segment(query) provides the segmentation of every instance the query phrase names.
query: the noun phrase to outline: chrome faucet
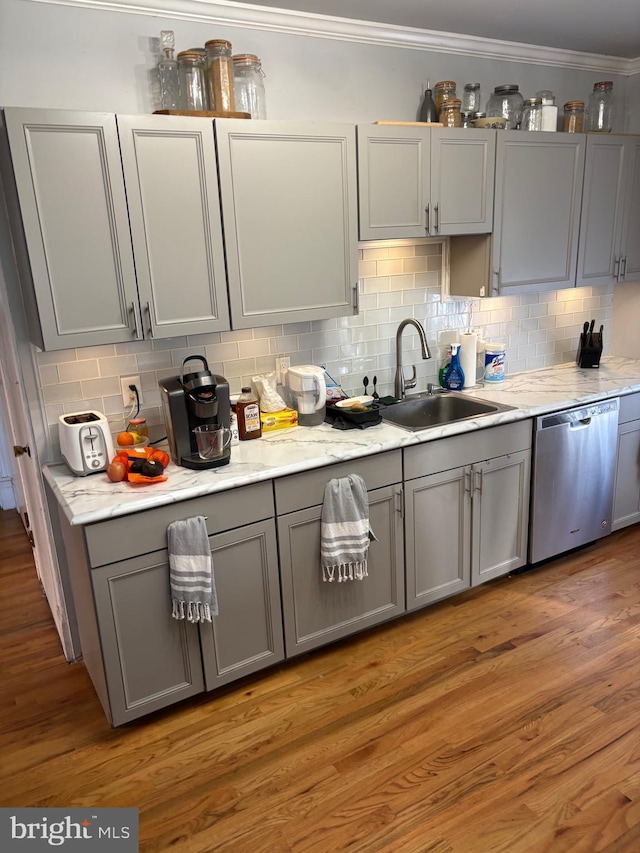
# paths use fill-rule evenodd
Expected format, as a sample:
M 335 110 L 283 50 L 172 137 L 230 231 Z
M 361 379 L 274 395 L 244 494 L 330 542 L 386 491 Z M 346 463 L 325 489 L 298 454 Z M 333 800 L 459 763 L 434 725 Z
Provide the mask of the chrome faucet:
M 402 335 L 405 328 L 409 325 L 414 326 L 418 333 L 420 340 L 422 358 L 425 360 L 431 357 L 424 329 L 420 323 L 415 318 L 406 318 L 399 324 L 396 335 L 396 370 L 395 377 L 394 392 L 396 399 L 403 399 L 407 390 L 415 387 L 417 382 L 415 365 L 412 366 L 412 376 L 409 380 L 404 378 L 402 363 Z

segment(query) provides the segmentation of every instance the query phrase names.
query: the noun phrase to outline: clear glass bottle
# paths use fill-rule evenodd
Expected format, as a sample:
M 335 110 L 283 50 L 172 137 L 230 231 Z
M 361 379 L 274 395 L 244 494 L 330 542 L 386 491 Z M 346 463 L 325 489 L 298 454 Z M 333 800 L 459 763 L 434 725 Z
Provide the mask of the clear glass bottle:
M 509 84 L 495 87 L 494 92 L 490 97 L 487 103 L 486 113 L 488 117 L 501 116 L 506 119 L 506 129 L 511 130 L 518 129 L 521 123 L 524 100 L 517 85 Z
M 481 110 L 481 88 L 480 83 L 475 82 L 473 83 L 465 83 L 463 92 L 461 109 L 462 113 L 472 113 Z
M 161 102 L 161 110 L 178 110 L 180 105 L 178 70 L 178 63 L 174 56 L 174 32 L 170 30 L 161 30 L 160 35 L 160 44 L 162 51 L 162 56 L 158 63 L 158 72 Z
M 446 127 L 458 128 L 462 126 L 461 113 L 461 99 L 453 98 L 443 102 L 439 114 L 439 121 Z
M 437 113 L 439 116 L 441 107 L 444 101 L 457 97 L 456 90 L 456 85 L 455 81 L 440 81 L 434 86 L 433 97 L 435 104 Z
M 524 104 L 521 125 L 521 130 L 528 131 L 541 131 L 542 107 L 542 100 L 538 97 L 524 99 Z
M 264 74 L 259 57 L 252 54 L 238 54 L 233 57 L 233 71 L 235 102 L 236 110 L 250 113 L 252 119 L 267 119 Z
M 234 73 L 234 65 L 232 57 L 232 46 L 229 41 L 222 39 L 214 39 L 206 42 L 205 46 L 207 59 L 207 66 L 209 97 L 212 110 L 219 112 L 235 112 Z
M 201 54 L 194 50 L 179 52 L 177 58 L 178 64 L 180 95 L 180 106 L 181 110 L 200 111 L 208 110 L 208 100 L 206 88 L 205 66 Z
M 565 103 L 564 107 L 563 126 L 563 132 L 578 133 L 583 132 L 584 128 L 584 119 L 585 105 L 583 101 L 576 100 Z
M 240 441 L 250 440 L 261 437 L 261 426 L 259 405 L 257 397 L 249 385 L 241 388 L 242 392 L 236 403 L 236 412 L 238 424 L 238 433 Z
M 542 103 L 541 112 L 541 131 L 554 132 L 558 131 L 558 107 L 555 103 L 555 96 L 551 90 L 542 90 L 535 93 L 537 97 L 541 98 Z
M 597 132 L 610 133 L 613 129 L 613 110 L 614 106 L 613 97 L 613 83 L 610 81 L 605 81 L 594 84 L 593 90 L 589 98 L 588 109 L 588 130 L 591 132 Z

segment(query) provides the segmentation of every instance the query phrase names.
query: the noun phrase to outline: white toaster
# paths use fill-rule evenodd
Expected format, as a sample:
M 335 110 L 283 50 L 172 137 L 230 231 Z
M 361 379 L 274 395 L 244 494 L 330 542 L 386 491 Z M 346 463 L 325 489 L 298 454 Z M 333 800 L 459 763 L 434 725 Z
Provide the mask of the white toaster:
M 107 419 L 102 413 L 95 411 L 87 411 L 60 415 L 59 420 L 59 433 L 61 453 L 71 471 L 76 475 L 81 476 L 106 470 L 114 455 L 113 443 Z

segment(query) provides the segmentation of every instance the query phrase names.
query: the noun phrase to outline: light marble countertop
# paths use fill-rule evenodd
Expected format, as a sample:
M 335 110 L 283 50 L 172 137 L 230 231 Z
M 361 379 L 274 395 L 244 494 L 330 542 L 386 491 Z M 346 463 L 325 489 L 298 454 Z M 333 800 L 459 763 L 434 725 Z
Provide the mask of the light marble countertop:
M 313 427 L 300 427 L 267 433 L 261 439 L 242 443 L 232 448 L 231 463 L 220 468 L 197 472 L 170 464 L 166 470 L 167 482 L 148 485 L 110 482 L 105 473 L 75 478 L 64 463 L 45 466 L 43 473 L 71 525 L 83 525 L 253 483 L 386 451 L 527 418 L 589 402 L 640 391 L 640 361 L 609 356 L 596 370 L 580 369 L 573 363 L 507 376 L 503 382 L 464 392 L 480 399 L 492 401 L 515 408 L 479 418 L 414 432 L 409 432 L 385 423 L 363 430 L 337 430 L 326 424 Z

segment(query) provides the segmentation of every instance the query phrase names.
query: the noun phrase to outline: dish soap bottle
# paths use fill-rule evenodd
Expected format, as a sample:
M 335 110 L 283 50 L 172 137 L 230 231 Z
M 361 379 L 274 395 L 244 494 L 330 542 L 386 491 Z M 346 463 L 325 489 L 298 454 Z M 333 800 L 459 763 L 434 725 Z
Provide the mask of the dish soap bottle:
M 459 343 L 451 343 L 451 361 L 445 373 L 444 380 L 446 388 L 451 391 L 461 391 L 464 384 L 464 374 L 460 364 L 459 355 Z

